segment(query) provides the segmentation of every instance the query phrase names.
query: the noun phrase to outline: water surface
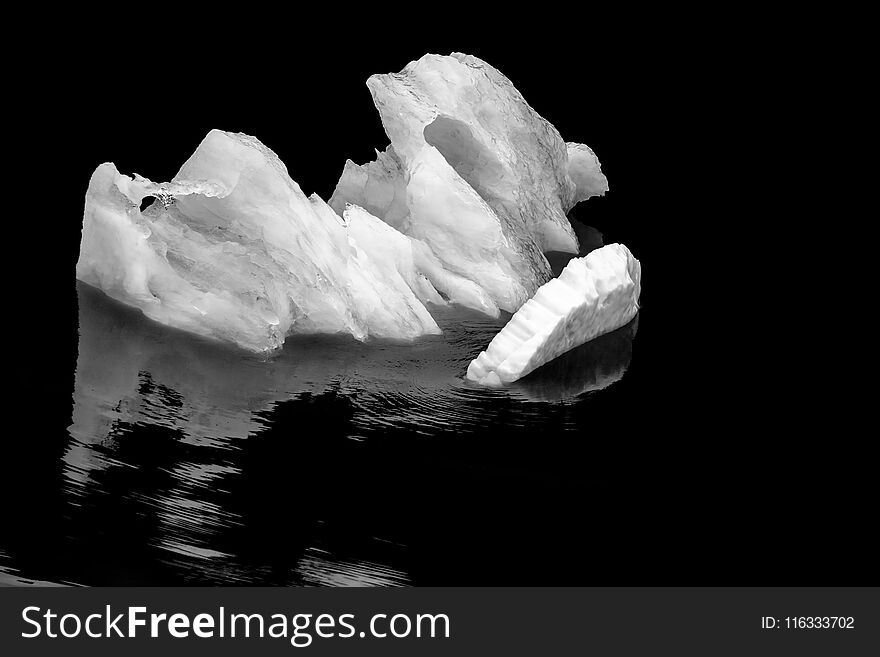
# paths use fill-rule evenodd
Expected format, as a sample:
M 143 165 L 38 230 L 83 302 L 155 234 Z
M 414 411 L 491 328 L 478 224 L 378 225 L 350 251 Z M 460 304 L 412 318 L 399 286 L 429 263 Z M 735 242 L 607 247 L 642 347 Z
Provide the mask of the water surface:
M 520 501 L 583 494 L 594 479 L 573 460 L 599 438 L 585 435 L 585 408 L 624 377 L 631 359 L 638 318 L 625 327 L 582 346 L 506 389 L 486 389 L 463 378 L 468 364 L 506 322 L 458 308 L 437 309 L 436 318 L 444 333 L 408 343 L 374 341 L 364 344 L 342 336 L 295 337 L 271 358 L 253 355 L 155 324 L 83 283 L 78 284 L 79 335 L 71 419 L 57 463 L 46 457 L 46 467 L 58 469 L 51 514 L 43 519 L 58 543 L 48 546 L 19 533 L 0 542 L 0 572 L 4 583 L 121 584 L 170 584 L 392 585 L 451 583 L 471 570 L 490 579 L 519 576 L 495 571 L 518 546 L 492 533 L 493 521 L 518 534 L 510 525 L 537 512 Z M 523 542 L 526 555 L 539 556 L 531 545 L 582 534 L 574 517 L 573 523 Z

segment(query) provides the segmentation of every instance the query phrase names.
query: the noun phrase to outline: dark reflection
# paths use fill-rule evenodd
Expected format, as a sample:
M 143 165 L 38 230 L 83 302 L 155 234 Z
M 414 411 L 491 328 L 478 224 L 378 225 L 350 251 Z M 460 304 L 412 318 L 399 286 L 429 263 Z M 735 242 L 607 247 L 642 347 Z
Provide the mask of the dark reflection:
M 583 486 L 590 481 L 577 458 L 558 459 L 551 445 L 584 425 L 582 408 L 565 402 L 609 384 L 621 376 L 629 361 L 635 324 L 574 350 L 511 388 L 492 390 L 470 384 L 462 377 L 468 364 L 510 317 L 495 320 L 455 308 L 435 309 L 443 334 L 408 344 L 357 341 L 331 336 L 291 339 L 281 352 L 269 358 L 252 355 L 155 324 L 84 284 L 79 284 L 79 345 L 69 438 L 61 460 L 63 518 L 54 520 L 63 531 L 65 546 L 46 569 L 20 567 L 28 562 L 26 536 L 19 536 L 15 554 L 0 555 L 0 571 L 16 581 L 44 580 L 78 584 L 238 583 L 243 584 L 388 585 L 453 582 L 452 573 L 466 582 L 482 581 L 504 561 L 480 550 L 507 540 L 537 546 L 565 528 L 551 524 L 525 539 L 519 529 L 523 508 L 560 487 Z M 473 501 L 516 482 L 491 515 L 503 524 L 493 527 Z M 538 437 L 548 445 L 536 456 L 533 443 Z M 469 553 L 459 553 L 462 539 L 472 543 Z M 589 422 L 598 427 L 603 419 L 595 414 Z M 541 522 L 551 522 L 544 508 Z
M 250 355 L 159 326 L 82 283 L 78 289 L 80 308 L 80 341 L 69 448 L 63 456 L 76 533 L 100 535 L 110 556 L 91 576 L 114 582 L 179 580 L 207 583 L 315 584 L 332 581 L 342 584 L 405 584 L 406 575 L 383 561 L 383 543 L 371 536 L 352 538 L 351 545 L 365 543 L 357 555 L 349 556 L 324 537 L 319 509 L 337 498 L 333 483 L 345 460 L 334 454 L 347 439 L 354 407 L 342 388 L 352 364 L 348 354 L 353 345 L 343 339 L 319 339 L 294 342 L 291 349 L 272 360 Z M 325 562 L 334 564 L 324 573 L 318 567 Z M 137 563 L 136 573 L 126 572 Z
M 521 393 L 525 399 L 547 402 L 559 402 L 604 389 L 622 378 L 632 358 L 632 347 L 638 324 L 638 315 L 626 325 L 573 349 L 512 384 L 511 389 Z

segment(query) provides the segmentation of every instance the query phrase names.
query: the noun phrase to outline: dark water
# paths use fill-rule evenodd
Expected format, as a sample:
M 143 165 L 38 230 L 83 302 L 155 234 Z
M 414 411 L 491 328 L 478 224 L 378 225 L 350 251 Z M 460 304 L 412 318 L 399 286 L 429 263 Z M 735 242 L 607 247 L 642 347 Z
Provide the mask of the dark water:
M 441 309 L 435 316 L 444 333 L 407 344 L 356 341 L 337 336 L 290 339 L 280 353 L 265 359 L 157 325 L 81 282 L 77 284 L 78 346 L 69 426 L 57 449 L 41 455 L 49 495 L 40 515 L 0 539 L 0 579 L 6 583 L 167 584 L 395 585 L 517 581 L 578 576 L 565 561 L 582 540 L 591 487 L 600 486 L 609 466 L 584 459 L 585 450 L 595 453 L 602 436 L 590 434 L 590 407 L 626 376 L 639 320 L 579 348 L 505 389 L 486 389 L 464 380 L 465 368 L 509 318 L 493 319 L 458 308 Z

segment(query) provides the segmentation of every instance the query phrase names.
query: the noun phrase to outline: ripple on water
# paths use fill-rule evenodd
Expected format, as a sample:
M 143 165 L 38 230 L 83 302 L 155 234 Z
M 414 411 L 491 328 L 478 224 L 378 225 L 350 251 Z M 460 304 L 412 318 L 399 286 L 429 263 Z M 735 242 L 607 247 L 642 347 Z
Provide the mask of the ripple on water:
M 84 284 L 78 284 L 80 334 L 70 438 L 62 458 L 66 500 L 74 526 L 79 513 L 103 513 L 106 505 L 128 505 L 150 518 L 142 528 L 155 557 L 186 580 L 217 583 L 278 582 L 324 585 L 398 585 L 408 583 L 407 574 L 386 563 L 398 547 L 380 537 L 369 538 L 369 558 L 320 545 L 315 533 L 304 539 L 301 555 L 281 572 L 242 550 L 254 511 L 242 507 L 237 492 L 249 466 L 245 448 L 274 428 L 279 410 L 326 418 L 354 439 L 367 440 L 391 432 L 440 440 L 446 435 L 478 437 L 483 430 L 522 427 L 541 422 L 549 411 L 611 385 L 622 377 L 630 361 L 638 318 L 625 327 L 578 348 L 504 389 L 483 388 L 464 379 L 467 365 L 505 324 L 511 315 L 495 319 L 457 308 L 434 309 L 443 333 L 405 344 L 386 341 L 360 343 L 342 336 L 296 337 L 270 358 L 253 355 L 157 325 Z M 327 411 L 315 401 L 328 394 L 345 405 L 330 405 Z M 108 500 L 109 490 L 121 491 L 122 499 Z M 332 417 L 342 407 L 349 416 Z

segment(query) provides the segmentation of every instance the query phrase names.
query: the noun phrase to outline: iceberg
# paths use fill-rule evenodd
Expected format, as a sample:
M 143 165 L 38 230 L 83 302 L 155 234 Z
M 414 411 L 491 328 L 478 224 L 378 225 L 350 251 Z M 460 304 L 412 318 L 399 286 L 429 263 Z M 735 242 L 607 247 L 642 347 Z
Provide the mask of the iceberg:
M 546 363 L 577 346 L 627 324 L 637 314 L 641 283 L 641 266 L 626 247 L 620 244 L 610 244 L 593 251 L 584 257 L 571 260 L 558 277 L 545 284 L 520 309 L 467 368 L 467 379 L 484 385 L 496 386 L 516 381 Z
M 391 144 L 371 163 L 358 165 L 348 160 L 328 204 L 316 195 L 306 196 L 276 154 L 252 136 L 212 130 L 170 182 L 156 183 L 138 175 L 122 175 L 112 163 L 101 164 L 92 175 L 86 197 L 77 278 L 160 323 L 257 352 L 277 350 L 290 334 L 343 333 L 363 342 L 371 337 L 404 340 L 441 332 L 429 308 L 453 303 L 496 317 L 519 311 L 554 275 L 546 252 L 578 253 L 578 240 L 566 214 L 575 204 L 609 189 L 595 153 L 584 144 L 566 143 L 554 127 L 529 106 L 510 81 L 485 61 L 456 52 L 450 56 L 426 55 L 395 74 L 372 75 L 367 83 Z
M 510 81 L 495 68 L 475 57 L 454 52 L 451 56 L 427 55 L 407 65 L 400 73 L 370 76 L 367 84 L 391 144 L 374 162 L 360 166 L 348 160 L 329 204 L 340 213 L 348 202 L 360 205 L 404 233 L 425 243 L 447 270 L 476 284 L 492 302 L 489 312 L 497 316 L 498 309 L 513 313 L 552 276 L 544 251 L 578 252 L 578 241 L 565 214 L 575 203 L 608 190 L 595 154 L 583 144 L 566 144 L 554 127 L 529 106 Z
M 423 248 L 364 210 L 353 206 L 341 217 L 316 195 L 307 198 L 274 153 L 253 137 L 212 130 L 170 183 L 157 184 L 135 174 L 134 178 L 120 174 L 112 163 L 100 165 L 92 176 L 87 193 L 77 278 L 134 307 L 158 322 L 212 338 L 232 342 L 250 351 L 268 351 L 279 347 L 289 333 L 347 333 L 361 341 L 370 336 L 404 339 L 440 332 L 424 303 L 446 303 L 416 266 L 422 260 L 429 269 L 439 267 Z M 141 201 L 152 196 L 157 200 L 142 211 Z M 453 283 L 438 275 L 442 283 L 450 287 Z

